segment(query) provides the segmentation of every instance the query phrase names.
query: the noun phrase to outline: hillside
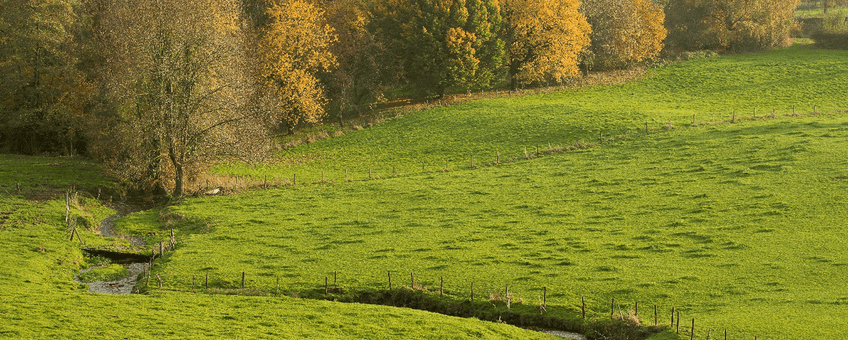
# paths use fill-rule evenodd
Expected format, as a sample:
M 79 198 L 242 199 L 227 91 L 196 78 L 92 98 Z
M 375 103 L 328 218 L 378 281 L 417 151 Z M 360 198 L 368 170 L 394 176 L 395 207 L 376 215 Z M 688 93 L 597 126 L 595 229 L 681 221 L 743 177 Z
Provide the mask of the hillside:
M 158 260 L 152 274 L 163 278 L 163 288 L 142 283 L 137 287 L 146 294 L 115 297 L 89 294 L 71 278 L 85 261 L 76 241 L 69 241 L 63 224 L 64 201 L 9 193 L 0 200 L 4 214 L 0 235 L 1 247 L 17 251 L 0 254 L 0 337 L 52 338 L 85 335 L 107 338 L 128 336 L 402 338 L 535 338 L 543 335 L 500 324 L 399 308 L 316 300 L 360 301 L 373 296 L 409 297 L 408 302 L 473 309 L 479 318 L 529 319 L 536 314 L 581 325 L 581 298 L 585 298 L 590 322 L 609 319 L 612 298 L 624 313 L 634 312 L 637 302 L 642 323 L 652 325 L 655 304 L 660 324 L 668 324 L 672 308 L 681 313 L 680 338 L 689 338 L 690 323 L 695 319 L 696 339 L 714 338 L 726 328 L 730 339 L 832 339 L 848 332 L 843 281 L 848 271 L 843 218 L 848 212 L 845 151 L 848 147 L 848 107 L 843 98 L 848 91 L 848 52 L 811 49 L 801 45 L 776 51 L 698 59 L 648 71 L 644 78 L 626 84 L 478 101 L 417 112 L 352 133 L 283 151 L 279 158 L 264 165 L 223 164 L 214 169 L 218 174 L 255 180 L 298 175 L 298 185 L 261 190 L 243 190 L 228 196 L 189 198 L 169 207 L 138 212 L 118 220 L 117 228 L 158 243 L 175 226 L 177 249 Z M 20 157 L 2 155 L 3 169 L 20 166 L 2 175 L 8 193 L 16 181 L 37 192 L 73 185 L 77 168 L 80 187 L 108 186 L 91 164 L 38 158 L 23 166 Z M 85 198 L 73 213 L 95 220 L 112 212 Z M 98 239 L 92 231 L 85 231 L 86 242 L 123 245 L 120 240 Z M 209 273 L 212 295 L 192 282 Z M 678 338 L 667 330 L 651 339 Z M 336 275 L 339 289 L 326 289 Z M 389 271 L 393 281 L 393 293 L 387 293 Z M 546 314 L 538 306 L 544 296 Z M 506 285 L 512 297 L 507 308 Z M 499 152 L 503 164 L 493 164 Z M 450 171 L 441 171 L 450 158 Z

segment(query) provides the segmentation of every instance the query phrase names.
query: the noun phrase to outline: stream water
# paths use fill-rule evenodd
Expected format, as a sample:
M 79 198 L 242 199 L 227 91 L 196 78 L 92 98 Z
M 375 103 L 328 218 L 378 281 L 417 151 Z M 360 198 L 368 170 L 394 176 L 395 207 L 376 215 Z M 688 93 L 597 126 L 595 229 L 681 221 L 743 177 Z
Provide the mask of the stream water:
M 568 339 L 581 340 L 585 340 L 586 338 L 585 336 L 581 334 L 562 331 L 552 330 L 545 330 L 541 332 L 548 334 Z
M 125 295 L 131 293 L 138 280 L 139 275 L 147 270 L 149 265 L 148 263 L 131 263 L 127 264 L 121 264 L 127 268 L 128 275 L 120 279 L 112 281 L 99 281 L 88 283 L 84 283 L 80 281 L 78 275 L 94 269 L 100 266 L 94 266 L 81 270 L 79 274 L 74 277 L 75 282 L 89 285 L 89 292 L 96 293 Z M 115 208 L 117 213 L 102 220 L 99 230 L 102 236 L 125 239 L 134 246 L 146 246 L 145 240 L 140 237 L 124 235 L 119 233 L 115 230 L 115 220 L 129 213 L 132 209 L 128 206 L 118 204 Z

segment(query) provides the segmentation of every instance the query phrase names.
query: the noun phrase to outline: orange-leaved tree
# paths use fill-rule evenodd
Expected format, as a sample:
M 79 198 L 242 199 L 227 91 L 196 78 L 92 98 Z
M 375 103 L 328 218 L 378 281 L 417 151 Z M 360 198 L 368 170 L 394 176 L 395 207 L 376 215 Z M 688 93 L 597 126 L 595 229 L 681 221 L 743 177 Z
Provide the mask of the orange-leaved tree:
M 324 106 L 327 101 L 324 88 L 319 80 L 318 73 L 325 72 L 336 65 L 336 60 L 329 48 L 337 39 L 332 27 L 327 23 L 324 10 L 313 2 L 301 0 L 281 0 L 272 2 L 268 9 L 267 16 L 269 21 L 262 34 L 259 53 L 261 61 L 260 77 L 270 95 L 273 110 L 277 116 L 278 121 L 289 132 L 300 122 L 317 123 L 325 114 Z
M 581 12 L 585 14 L 589 23 L 592 27 L 589 63 L 598 68 L 605 69 L 626 67 L 638 62 L 657 56 L 663 48 L 663 42 L 667 34 L 664 24 L 665 16 L 662 8 L 652 0 L 585 0 L 581 6 Z
M 512 86 L 516 88 L 521 84 L 549 82 L 560 82 L 579 73 L 578 56 L 589 43 L 590 26 L 587 22 L 585 16 L 578 11 L 579 2 L 575 0 L 505 0 L 503 9 L 509 62 L 509 74 Z

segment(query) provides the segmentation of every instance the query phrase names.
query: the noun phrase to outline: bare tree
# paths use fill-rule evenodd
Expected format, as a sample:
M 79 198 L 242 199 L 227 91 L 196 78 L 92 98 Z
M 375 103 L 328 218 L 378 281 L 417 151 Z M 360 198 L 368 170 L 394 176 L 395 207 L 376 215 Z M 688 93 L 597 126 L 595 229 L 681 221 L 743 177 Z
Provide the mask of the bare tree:
M 92 138 L 107 167 L 132 184 L 144 188 L 170 189 L 174 197 L 183 195 L 188 180 L 214 161 L 227 157 L 246 157 L 267 152 L 267 134 L 264 128 L 264 111 L 260 111 L 252 80 L 250 36 L 239 0 L 136 0 L 114 2 L 107 7 L 102 22 L 101 38 L 107 53 L 103 79 L 107 100 L 112 108 L 97 121 L 102 130 Z

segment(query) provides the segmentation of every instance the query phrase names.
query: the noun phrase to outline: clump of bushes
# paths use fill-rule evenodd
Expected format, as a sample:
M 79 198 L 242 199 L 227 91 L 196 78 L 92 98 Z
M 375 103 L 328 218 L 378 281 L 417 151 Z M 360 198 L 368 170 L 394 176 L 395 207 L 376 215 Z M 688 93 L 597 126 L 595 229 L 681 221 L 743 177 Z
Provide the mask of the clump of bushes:
M 832 13 L 824 16 L 822 19 L 820 28 L 811 34 L 811 38 L 815 41 L 816 45 L 822 48 L 833 49 L 848 49 L 848 15 L 840 13 Z
M 798 25 L 794 18 L 794 11 L 798 4 L 798 0 L 679 0 L 670 2 L 666 7 L 666 26 L 669 32 L 666 44 L 673 48 L 688 50 L 712 49 L 717 50 L 728 50 L 737 52 L 759 50 L 785 46 L 789 43 L 792 31 L 796 29 Z

